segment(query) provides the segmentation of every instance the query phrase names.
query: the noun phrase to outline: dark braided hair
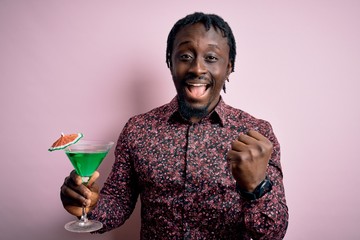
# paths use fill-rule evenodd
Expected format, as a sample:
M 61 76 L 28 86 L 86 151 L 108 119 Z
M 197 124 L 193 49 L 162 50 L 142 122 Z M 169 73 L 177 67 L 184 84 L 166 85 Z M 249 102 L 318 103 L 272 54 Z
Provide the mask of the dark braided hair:
M 194 12 L 196 13 L 190 14 L 179 20 L 175 24 L 171 30 L 168 36 L 167 42 L 166 57 L 166 62 L 168 67 L 170 68 L 172 64 L 171 60 L 173 48 L 173 44 L 177 33 L 183 28 L 188 25 L 191 25 L 197 23 L 202 23 L 205 27 L 208 31 L 212 25 L 216 29 L 221 29 L 223 36 L 227 38 L 229 48 L 230 48 L 229 54 L 229 58 L 232 65 L 232 72 L 234 71 L 236 52 L 236 43 L 231 29 L 227 22 L 224 21 L 224 19 L 217 15 L 213 14 L 207 14 L 200 12 Z

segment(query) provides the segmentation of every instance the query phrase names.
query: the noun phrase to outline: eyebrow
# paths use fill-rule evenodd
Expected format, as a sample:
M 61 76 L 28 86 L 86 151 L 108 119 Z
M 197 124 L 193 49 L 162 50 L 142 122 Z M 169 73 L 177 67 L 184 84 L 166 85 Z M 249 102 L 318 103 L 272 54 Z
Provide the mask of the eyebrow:
M 185 41 L 181 42 L 178 44 L 176 45 L 178 46 L 185 45 L 191 42 L 192 41 Z
M 184 45 L 189 44 L 187 43 L 191 43 L 191 41 L 189 40 L 187 41 L 180 42 L 177 46 L 179 46 L 177 47 Z M 215 48 L 220 50 L 219 46 L 216 44 L 208 44 L 208 46 Z
M 210 46 L 216 48 L 220 50 L 219 46 L 216 44 L 207 44 Z

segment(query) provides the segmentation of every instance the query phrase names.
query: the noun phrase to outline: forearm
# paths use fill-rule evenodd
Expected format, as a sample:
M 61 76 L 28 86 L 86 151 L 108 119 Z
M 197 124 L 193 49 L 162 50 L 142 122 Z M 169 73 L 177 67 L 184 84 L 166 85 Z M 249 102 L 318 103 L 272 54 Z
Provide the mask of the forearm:
M 266 174 L 273 184 L 271 191 L 260 198 L 252 201 L 244 199 L 243 206 L 244 227 L 248 235 L 253 239 L 270 239 L 272 240 L 283 239 L 287 229 L 288 223 L 288 209 L 286 203 L 283 181 L 283 175 L 280 160 L 280 146 L 274 134 L 270 125 L 264 133 L 273 144 L 273 152 L 268 164 Z
M 97 232 L 102 233 L 111 230 L 120 226 L 128 219 L 134 210 L 137 199 L 137 194 L 135 193 L 124 194 L 120 197 L 115 195 L 108 190 L 105 186 L 101 192 L 99 201 L 95 209 L 89 213 L 89 218 L 98 220 L 103 223 L 103 228 Z
M 251 238 L 256 239 L 270 239 L 272 240 L 283 239 L 287 229 L 288 223 L 288 209 L 286 203 L 283 181 L 283 176 L 280 164 L 280 150 L 278 145 L 276 145 L 273 156 L 268 165 L 267 176 L 271 181 L 273 185 L 271 191 L 260 198 L 256 200 L 243 200 L 244 227 Z
M 244 200 L 243 206 L 244 228 L 247 235 L 253 239 L 267 239 L 272 240 L 283 239 L 287 229 L 288 221 L 288 210 L 283 193 L 283 189 L 279 189 L 279 186 L 274 185 L 270 192 L 269 192 L 261 198 L 256 200 Z
M 116 159 L 112 167 L 112 170 L 103 187 L 100 193 L 100 198 L 96 208 L 91 212 L 89 217 L 95 218 L 103 223 L 104 227 L 99 232 L 104 232 L 120 226 L 129 218 L 135 207 L 138 196 L 137 178 L 131 163 L 129 153 L 126 146 L 126 141 L 123 141 L 125 135 L 121 135 L 115 150 Z

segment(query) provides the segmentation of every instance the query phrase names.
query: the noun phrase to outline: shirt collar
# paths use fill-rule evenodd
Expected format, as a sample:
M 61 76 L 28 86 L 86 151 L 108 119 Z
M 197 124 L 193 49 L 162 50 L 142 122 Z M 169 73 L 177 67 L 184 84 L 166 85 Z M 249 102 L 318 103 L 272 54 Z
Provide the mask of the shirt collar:
M 220 99 L 217 105 L 213 111 L 207 116 L 203 119 L 208 119 L 213 123 L 217 123 L 221 125 L 223 127 L 226 121 L 226 105 L 222 97 L 220 95 Z M 168 121 L 187 122 L 189 122 L 188 121 L 182 118 L 178 110 L 179 109 L 177 96 L 170 101 L 169 106 L 169 110 Z

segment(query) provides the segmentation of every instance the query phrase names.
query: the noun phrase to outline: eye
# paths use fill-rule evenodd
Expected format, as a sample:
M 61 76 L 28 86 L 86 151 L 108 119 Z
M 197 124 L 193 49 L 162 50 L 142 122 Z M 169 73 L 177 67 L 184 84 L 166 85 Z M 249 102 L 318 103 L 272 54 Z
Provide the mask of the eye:
M 188 61 L 192 60 L 193 56 L 192 58 L 192 55 L 188 54 L 181 54 L 179 57 L 181 61 Z
M 208 55 L 205 59 L 207 60 L 205 61 L 211 62 L 215 62 L 219 59 L 215 56 L 213 55 Z

